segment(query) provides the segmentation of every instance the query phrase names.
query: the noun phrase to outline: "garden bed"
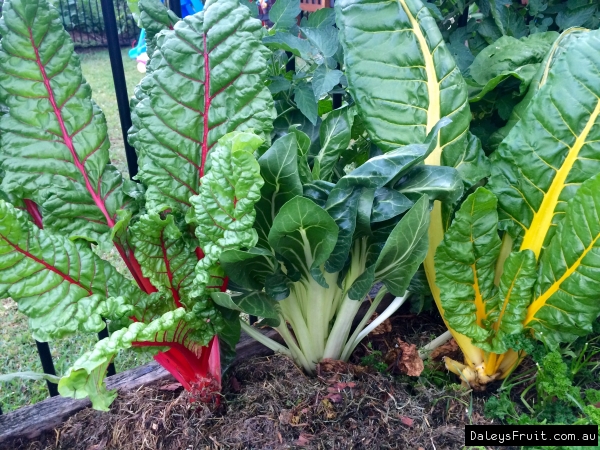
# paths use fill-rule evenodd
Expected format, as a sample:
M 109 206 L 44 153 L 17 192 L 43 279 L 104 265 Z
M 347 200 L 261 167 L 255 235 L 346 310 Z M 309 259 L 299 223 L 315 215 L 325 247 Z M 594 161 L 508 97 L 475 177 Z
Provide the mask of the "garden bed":
M 438 316 L 423 314 L 417 323 L 407 308 L 396 315 L 376 334 L 356 350 L 349 364 L 337 363 L 321 364 L 316 378 L 306 376 L 287 358 L 280 356 L 258 356 L 240 362 L 225 378 L 222 405 L 218 407 L 189 402 L 188 394 L 172 379 L 160 381 L 120 395 L 107 413 L 86 409 L 79 412 L 59 427 L 32 440 L 23 439 L 5 443 L 5 448 L 35 450 L 47 449 L 94 450 L 230 448 L 391 448 L 456 449 L 464 444 L 464 425 L 490 423 L 483 416 L 483 397 L 475 396 L 472 402 L 470 393 L 449 383 L 444 373 L 435 371 L 435 365 L 427 366 L 420 379 L 400 374 L 394 360 L 397 339 L 401 337 L 408 342 L 421 345 L 444 330 Z M 444 378 L 444 382 L 437 386 L 438 377 Z

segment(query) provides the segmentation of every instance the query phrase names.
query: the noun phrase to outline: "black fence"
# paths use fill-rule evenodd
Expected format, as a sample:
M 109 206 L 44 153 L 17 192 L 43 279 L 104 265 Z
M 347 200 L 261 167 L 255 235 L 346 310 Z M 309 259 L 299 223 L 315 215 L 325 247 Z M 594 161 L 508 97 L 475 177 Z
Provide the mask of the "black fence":
M 53 4 L 59 11 L 65 28 L 69 33 L 77 47 L 89 47 L 106 46 L 108 43 L 102 7 L 100 0 L 53 0 Z M 126 0 L 113 0 L 118 36 L 120 46 L 130 46 L 138 37 L 140 31 L 128 7 Z
M 107 36 L 101 0 L 49 0 L 58 10 L 65 28 L 73 40 L 76 47 L 103 47 L 108 45 Z M 119 46 L 130 46 L 138 39 L 140 31 L 130 11 L 126 0 L 112 0 L 115 16 Z M 0 15 L 1 13 L 4 0 L 0 0 Z

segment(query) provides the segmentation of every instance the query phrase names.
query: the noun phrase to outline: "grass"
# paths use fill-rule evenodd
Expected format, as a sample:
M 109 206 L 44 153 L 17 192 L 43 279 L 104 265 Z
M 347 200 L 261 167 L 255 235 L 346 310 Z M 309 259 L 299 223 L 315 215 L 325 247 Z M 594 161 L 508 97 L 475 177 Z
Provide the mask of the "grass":
M 108 51 L 102 50 L 87 50 L 79 52 L 83 73 L 93 92 L 93 98 L 103 111 L 106 117 L 111 148 L 110 155 L 112 163 L 128 178 L 128 173 L 124 148 L 124 144 L 116 100 Z M 10 299 L 1 299 L 0 304 L 0 355 L 1 373 L 28 371 L 43 372 L 35 344 L 27 325 L 27 318 L 17 311 L 17 304 Z M 4 413 L 43 400 L 49 395 L 44 381 L 14 381 L 10 383 L 0 383 L 0 404 Z M 90 349 L 98 340 L 96 335 L 78 334 L 66 338 L 51 342 L 50 346 L 57 374 L 62 375 L 82 353 Z M 150 358 L 130 351 L 117 356 L 115 363 L 118 372 L 143 364 Z M 122 51 L 129 96 L 132 95 L 134 87 L 141 79 L 143 75 L 136 70 L 136 64 L 128 57 L 126 48 Z M 105 258 L 114 263 L 119 262 L 117 256 L 111 253 Z M 118 269 L 123 269 L 122 265 L 115 264 Z

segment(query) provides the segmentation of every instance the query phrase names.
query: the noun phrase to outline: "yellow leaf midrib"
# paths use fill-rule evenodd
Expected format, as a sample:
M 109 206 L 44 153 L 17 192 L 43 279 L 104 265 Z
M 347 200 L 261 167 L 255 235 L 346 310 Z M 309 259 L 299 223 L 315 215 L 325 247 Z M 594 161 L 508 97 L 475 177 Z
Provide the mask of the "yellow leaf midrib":
M 523 238 L 520 250 L 524 250 L 528 249 L 533 251 L 537 259 L 539 257 L 545 238 L 552 223 L 552 219 L 561 193 L 566 185 L 566 180 L 574 164 L 577 160 L 580 150 L 586 142 L 587 137 L 600 113 L 600 99 L 598 99 L 596 106 L 584 128 L 569 151 L 562 165 L 555 175 L 550 187 L 546 193 L 539 208 L 535 213 L 532 221 Z
M 440 95 L 439 80 L 438 82 L 433 56 L 427 43 L 427 40 L 417 20 L 411 12 L 405 0 L 397 0 L 406 14 L 411 24 L 413 32 L 416 38 L 422 53 L 424 60 L 427 79 L 426 83 L 428 92 L 429 102 L 427 110 L 427 118 L 426 131 L 428 134 L 441 118 Z M 438 136 L 438 144 L 436 148 L 428 157 L 425 161 L 426 164 L 439 166 L 441 162 L 441 154 Z
M 564 274 L 557 280 L 543 293 L 536 299 L 531 304 L 528 309 L 524 324 L 526 326 L 532 321 L 537 313 L 556 292 L 560 289 L 560 285 L 574 273 L 581 264 L 582 261 L 585 257 L 594 247 L 597 241 L 600 237 L 599 233 L 584 250 L 578 259 L 574 262 L 572 266 L 568 267 Z

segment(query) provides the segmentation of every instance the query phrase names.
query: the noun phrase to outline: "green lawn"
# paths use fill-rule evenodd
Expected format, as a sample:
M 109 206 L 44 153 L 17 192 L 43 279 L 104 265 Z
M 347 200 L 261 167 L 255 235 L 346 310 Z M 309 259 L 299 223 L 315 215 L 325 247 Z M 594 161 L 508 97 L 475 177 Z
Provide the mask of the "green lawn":
M 127 167 L 110 63 L 107 50 L 87 50 L 79 52 L 84 75 L 92 88 L 94 99 L 105 113 L 111 145 L 111 160 L 116 167 L 128 176 Z M 27 327 L 27 318 L 17 311 L 16 303 L 9 299 L 1 299 L 0 304 L 0 373 L 7 373 L 21 371 L 42 371 L 35 344 Z M 0 383 L 0 401 L 3 413 L 45 399 L 48 395 L 45 382 L 15 381 L 11 383 Z M 50 344 L 57 374 L 63 374 L 77 358 L 97 342 L 97 337 L 93 335 L 77 335 L 56 341 Z M 134 87 L 141 79 L 143 75 L 136 70 L 136 63 L 129 58 L 126 49 L 122 51 L 129 96 L 132 95 Z M 122 371 L 147 362 L 147 357 L 130 352 L 126 352 L 115 360 L 117 371 Z M 119 258 L 109 253 L 106 258 L 116 262 Z

